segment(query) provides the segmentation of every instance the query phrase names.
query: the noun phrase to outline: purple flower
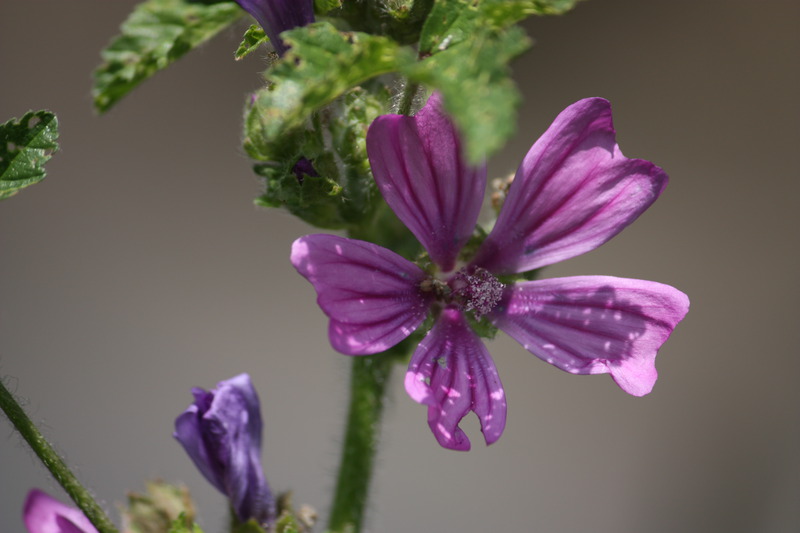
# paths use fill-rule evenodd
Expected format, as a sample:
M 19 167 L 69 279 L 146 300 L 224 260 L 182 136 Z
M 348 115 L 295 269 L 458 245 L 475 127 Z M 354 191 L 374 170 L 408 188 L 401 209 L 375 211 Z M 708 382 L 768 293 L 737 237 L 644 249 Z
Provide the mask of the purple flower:
M 424 246 L 439 272 L 429 273 L 413 263 L 375 244 L 323 234 L 305 236 L 294 242 L 291 259 L 296 269 L 315 286 L 320 307 L 330 318 L 329 337 L 334 348 L 348 355 L 381 353 L 407 337 L 432 313 L 436 321 L 411 358 L 405 381 L 406 392 L 416 401 L 428 405 L 428 423 L 439 443 L 448 449 L 467 450 L 471 444 L 458 424 L 469 411 L 477 413 L 487 445 L 498 440 L 506 422 L 506 400 L 495 365 L 468 319 L 483 319 L 509 334 L 531 353 L 561 369 L 576 374 L 609 373 L 623 390 L 638 397 L 651 391 L 657 376 L 654 363 L 657 351 L 689 309 L 688 297 L 672 287 L 655 282 L 602 276 L 584 276 L 528 281 L 500 281 L 519 278 L 518 274 L 576 256 L 596 248 L 624 229 L 653 203 L 667 183 L 666 173 L 648 161 L 624 158 L 616 143 L 609 102 L 599 98 L 584 99 L 566 108 L 530 150 L 518 170 L 494 228 L 471 259 L 459 255 L 472 234 L 484 196 L 486 169 L 467 166 L 455 128 L 444 114 L 439 96 L 435 94 L 415 117 L 388 115 L 375 119 L 368 132 L 367 147 L 374 177 L 387 203 Z
M 279 34 L 287 30 L 313 23 L 315 19 L 313 5 L 313 0 L 234 0 L 254 18 L 264 30 L 279 55 L 283 55 L 288 48 L 280 38 Z
M 174 437 L 180 442 L 203 475 L 220 491 L 227 496 L 240 521 L 256 520 L 260 524 L 271 523 L 275 511 L 273 498 L 263 473 L 260 460 L 262 424 L 258 397 L 247 374 L 242 374 L 217 384 L 217 388 L 207 392 L 199 388 L 191 389 L 196 401 L 176 419 Z
M 29 533 L 97 533 L 96 529 L 85 515 L 77 508 L 66 505 L 37 489 L 33 489 L 29 492 L 24 505 L 23 520 Z

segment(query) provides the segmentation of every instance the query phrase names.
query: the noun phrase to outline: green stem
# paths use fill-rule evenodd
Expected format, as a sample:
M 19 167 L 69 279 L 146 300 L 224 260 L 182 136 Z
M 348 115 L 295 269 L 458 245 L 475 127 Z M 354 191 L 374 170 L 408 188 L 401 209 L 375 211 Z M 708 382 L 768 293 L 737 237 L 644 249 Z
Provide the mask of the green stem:
M 396 360 L 392 353 L 386 352 L 370 356 L 353 357 L 351 378 L 349 411 L 335 494 L 328 525 L 330 532 L 360 533 L 362 526 L 372 472 L 373 462 L 377 447 L 385 388 Z M 396 352 L 399 347 L 392 350 Z
M 405 115 L 410 115 L 411 108 L 418 90 L 419 84 L 407 81 L 402 94 L 398 110 L 398 114 Z
M 117 533 L 115 526 L 93 498 L 88 490 L 84 488 L 63 460 L 48 442 L 26 414 L 22 408 L 5 386 L 0 379 L 0 407 L 6 414 L 13 424 L 54 477 L 100 533 Z

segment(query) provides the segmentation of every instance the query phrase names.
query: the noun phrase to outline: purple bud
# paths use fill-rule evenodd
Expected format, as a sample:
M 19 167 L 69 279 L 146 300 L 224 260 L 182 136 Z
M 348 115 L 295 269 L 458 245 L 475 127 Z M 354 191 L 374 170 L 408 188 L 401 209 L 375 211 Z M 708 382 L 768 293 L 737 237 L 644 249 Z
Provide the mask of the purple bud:
M 275 507 L 273 498 L 264 476 L 260 460 L 262 424 L 258 397 L 247 374 L 243 374 L 219 383 L 215 389 L 208 391 L 198 388 L 192 390 L 195 397 L 194 403 L 176 419 L 174 437 L 180 442 L 203 475 L 219 490 L 227 496 L 240 521 L 256 520 L 260 524 L 269 524 L 274 517 Z
M 79 509 L 66 505 L 37 489 L 33 489 L 28 493 L 23 512 L 23 520 L 29 533 L 97 533 L 96 529 L 87 518 Z
M 287 47 L 278 35 L 284 31 L 309 24 L 314 22 L 313 0 L 234 0 L 261 25 L 279 55 L 286 53 Z
M 302 156 L 295 164 L 292 170 L 298 182 L 302 185 L 304 180 L 305 176 L 318 177 L 319 175 L 315 169 L 312 162 L 308 159 Z

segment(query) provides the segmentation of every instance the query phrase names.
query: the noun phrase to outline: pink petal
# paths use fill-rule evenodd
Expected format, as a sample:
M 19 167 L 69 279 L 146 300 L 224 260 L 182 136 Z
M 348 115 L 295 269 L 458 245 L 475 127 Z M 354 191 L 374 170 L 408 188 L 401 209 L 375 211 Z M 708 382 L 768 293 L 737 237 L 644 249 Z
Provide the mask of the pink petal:
M 644 212 L 658 197 L 666 185 L 668 177 L 660 168 L 647 161 L 625 158 L 616 144 L 609 101 L 599 98 L 590 98 L 578 102 L 565 109 L 532 147 L 518 169 L 496 224 L 479 251 L 474 263 L 496 274 L 508 274 L 522 272 L 565 260 L 595 249 L 620 232 Z
M 97 533 L 96 529 L 80 509 L 66 505 L 38 489 L 33 489 L 28 493 L 23 512 L 23 519 L 26 527 L 30 533 Z
M 496 368 L 488 351 L 478 336 L 472 331 L 460 311 L 453 309 L 445 309 L 431 330 L 422 341 L 413 355 L 406 375 L 405 386 L 408 393 L 415 401 L 428 405 L 428 423 L 440 445 L 446 448 L 458 450 L 470 450 L 470 442 L 459 426 L 460 421 L 472 410 L 478 416 L 487 446 L 495 442 L 503 432 L 506 420 L 506 403 L 504 393 Z
M 524 282 L 511 286 L 491 317 L 494 323 L 536 356 L 566 371 L 577 374 L 609 373 L 623 390 L 635 396 L 643 396 L 651 391 L 656 380 L 655 358 L 658 350 L 689 310 L 688 296 L 673 287 L 655 282 L 604 276 L 580 276 Z
M 334 348 L 343 353 L 351 355 L 362 355 L 382 352 L 398 343 L 412 333 L 426 318 L 431 296 L 419 290 L 419 284 L 427 276 L 420 268 L 393 252 L 372 243 L 323 234 L 304 236 L 293 243 L 291 260 L 298 272 L 310 281 L 318 293 L 318 304 L 330 318 L 329 337 Z
M 394 115 L 379 116 L 370 126 L 367 137 L 367 149 L 374 178 L 387 203 L 424 246 L 432 259 L 446 272 L 453 268 L 459 251 L 473 232 L 484 196 L 486 181 L 486 167 L 473 168 L 466 164 L 455 127 L 443 111 L 440 97 L 434 93 L 423 108 L 413 117 Z

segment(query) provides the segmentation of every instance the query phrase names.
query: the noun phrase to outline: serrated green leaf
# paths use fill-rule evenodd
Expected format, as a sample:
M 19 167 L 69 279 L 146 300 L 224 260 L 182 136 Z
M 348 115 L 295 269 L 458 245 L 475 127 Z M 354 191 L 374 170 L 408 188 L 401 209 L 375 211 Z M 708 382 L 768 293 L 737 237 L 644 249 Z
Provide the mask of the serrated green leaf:
M 561 14 L 573 8 L 579 0 L 441 0 L 436 2 L 422 30 L 420 37 L 420 50 L 422 54 L 433 54 L 444 50 L 465 40 L 470 40 L 476 30 L 502 30 L 532 15 L 544 15 Z
M 181 0 L 148 0 L 136 6 L 121 28 L 121 32 L 101 54 L 103 62 L 95 71 L 92 91 L 95 108 L 100 112 L 105 112 L 140 83 L 208 40 L 243 16 L 245 12 L 234 2 L 226 1 L 208 4 Z
M 244 34 L 243 39 L 234 56 L 237 61 L 245 57 L 257 49 L 262 44 L 269 42 L 269 39 L 262 28 L 258 25 L 253 24 L 249 27 Z
M 357 32 L 339 32 L 326 21 L 282 33 L 284 39 L 291 47 L 289 52 L 266 73 L 271 85 L 257 93 L 253 104 L 246 116 L 245 147 L 249 155 L 255 159 L 268 160 L 269 145 L 290 130 L 299 127 L 317 110 L 328 104 L 351 88 L 377 76 L 397 70 L 399 66 L 413 63 L 413 52 L 398 45 L 390 39 Z
M 478 163 L 500 148 L 514 131 L 517 107 L 521 99 L 511 78 L 507 62 L 528 48 L 530 41 L 518 27 L 505 32 L 485 30 L 474 32 L 470 40 L 466 40 L 407 68 L 405 72 L 410 78 L 442 93 L 446 110 L 452 117 L 465 141 L 469 162 Z
M 35 112 L 29 111 L 20 119 L 13 118 L 0 126 L 0 201 L 17 193 L 20 189 L 41 181 L 46 175 L 44 165 L 58 148 L 58 123 L 56 115 L 48 111 L 41 110 Z

